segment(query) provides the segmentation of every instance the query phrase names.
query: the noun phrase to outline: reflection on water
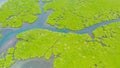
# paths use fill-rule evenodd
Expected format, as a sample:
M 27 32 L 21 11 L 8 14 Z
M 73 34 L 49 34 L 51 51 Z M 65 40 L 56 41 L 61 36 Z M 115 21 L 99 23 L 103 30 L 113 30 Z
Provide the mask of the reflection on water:
M 39 59 L 37 59 L 37 58 L 24 61 L 19 61 L 15 63 L 15 64 L 10 67 L 11 68 L 53 68 L 53 65 L 54 57 L 50 58 L 52 59 L 47 60 L 43 58 Z
M 31 60 L 22 65 L 21 68 L 53 68 L 51 62 L 44 60 L 46 59 L 37 60 L 39 59 L 35 59 Z

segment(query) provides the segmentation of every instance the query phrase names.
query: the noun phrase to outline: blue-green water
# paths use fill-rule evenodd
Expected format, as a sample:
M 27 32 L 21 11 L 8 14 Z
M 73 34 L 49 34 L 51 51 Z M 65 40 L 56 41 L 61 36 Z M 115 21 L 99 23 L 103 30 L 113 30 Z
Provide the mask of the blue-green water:
M 23 27 L 16 29 L 6 29 L 8 28 L 4 29 L 4 27 L 2 31 L 3 37 L 0 41 L 0 46 L 1 46 L 5 43 L 6 43 L 7 40 L 13 37 L 22 32 L 34 29 L 38 29 L 38 28 L 42 29 L 46 29 L 51 31 L 58 32 L 66 33 L 71 32 L 79 34 L 83 34 L 88 33 L 88 34 L 92 33 L 92 31 L 101 26 L 115 22 L 116 22 L 120 21 L 120 19 L 112 20 L 105 22 L 101 22 L 98 24 L 96 24 L 92 26 L 86 28 L 78 31 L 73 31 L 66 29 L 61 29 L 63 30 L 53 27 L 55 26 L 49 26 L 51 25 L 47 26 L 46 21 L 46 20 L 48 17 L 50 13 L 51 15 L 52 11 L 47 11 L 49 12 L 45 13 L 44 14 L 43 7 L 45 3 L 41 2 L 40 1 L 41 7 L 40 7 L 42 11 L 42 14 L 40 14 L 38 19 L 32 24 L 28 24 L 23 26 Z M 6 31 L 7 30 L 9 31 Z

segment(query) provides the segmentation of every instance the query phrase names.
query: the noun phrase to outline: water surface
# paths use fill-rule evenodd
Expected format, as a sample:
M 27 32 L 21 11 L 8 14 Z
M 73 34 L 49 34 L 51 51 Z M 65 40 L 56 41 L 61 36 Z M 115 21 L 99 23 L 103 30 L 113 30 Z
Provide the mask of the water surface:
M 22 32 L 34 29 L 46 29 L 51 31 L 65 33 L 72 32 L 78 34 L 91 34 L 93 30 L 95 30 L 97 28 L 111 23 L 118 22 L 120 21 L 120 19 L 112 20 L 105 22 L 101 22 L 98 24 L 96 24 L 92 26 L 88 27 L 78 31 L 73 31 L 66 29 L 59 29 L 53 26 L 51 26 L 47 24 L 46 25 L 46 21 L 48 17 L 53 11 L 51 11 L 51 10 L 46 13 L 44 13 L 43 6 L 46 4 L 41 1 L 40 2 L 41 6 L 40 9 L 42 10 L 42 14 L 40 14 L 38 19 L 32 24 L 24 23 L 22 27 L 16 29 L 12 28 L 2 28 L 2 31 L 3 37 L 0 41 L 0 45 L 1 47 L 4 43 L 8 43 L 6 41 L 15 36 L 18 34 L 20 34 Z

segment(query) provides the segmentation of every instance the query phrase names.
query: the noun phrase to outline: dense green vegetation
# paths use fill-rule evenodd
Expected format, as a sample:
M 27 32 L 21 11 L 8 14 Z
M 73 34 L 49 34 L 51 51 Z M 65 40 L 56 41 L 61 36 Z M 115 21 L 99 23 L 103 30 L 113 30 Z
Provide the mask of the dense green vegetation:
M 120 56 L 120 45 L 119 47 L 120 43 L 119 40 L 120 42 L 120 30 L 119 32 L 120 28 L 120 23 L 118 22 L 115 23 L 113 23 L 102 27 L 97 29 L 93 32 L 95 37 L 95 41 L 100 42 L 103 46 L 107 47 L 107 51 L 111 50 L 109 51 L 112 51 L 108 53 L 110 54 L 106 55 L 110 57 L 106 58 L 106 62 L 110 62 L 108 63 L 112 65 L 112 67 L 111 65 L 111 68 L 120 68 L 119 62 L 120 64 L 120 58 L 119 60 Z M 115 64 L 113 66 L 112 64 Z
M 17 37 L 20 41 L 19 40 L 16 46 L 16 50 L 15 54 L 16 56 L 14 57 L 20 60 L 23 60 L 28 59 L 34 57 L 39 57 L 39 58 L 43 56 L 47 51 L 47 49 L 48 51 L 50 47 L 52 47 L 57 40 L 58 38 L 62 36 L 62 34 L 49 32 L 48 31 L 41 30 L 37 30 L 33 31 L 28 31 L 27 33 L 23 33 L 17 36 Z M 24 39 L 23 37 L 24 35 Z M 30 43 L 31 42 L 33 43 Z M 24 50 L 21 50 L 22 49 Z M 40 50 L 42 51 L 39 51 Z
M 14 48 L 9 48 L 7 53 L 5 57 L 1 58 L 0 59 L 0 68 L 9 68 L 13 63 L 14 65 L 14 60 L 15 62 L 14 57 Z
M 53 54 L 55 57 L 54 64 L 54 68 L 88 68 L 92 67 L 93 68 L 97 68 L 95 67 L 101 68 L 105 67 L 106 68 L 118 68 L 120 67 L 119 62 L 119 48 L 119 44 L 116 44 L 116 45 L 118 48 L 110 47 L 103 47 L 101 43 L 96 41 L 94 42 L 92 42 L 92 40 L 87 34 L 85 35 L 79 35 L 70 33 L 66 34 L 64 34 L 52 32 L 45 30 L 37 30 L 33 31 L 29 31 L 21 34 L 16 37 L 19 39 L 20 39 L 16 47 L 16 51 L 15 53 L 16 59 L 23 60 L 30 59 L 28 58 L 42 57 L 46 57 L 44 58 L 49 59 Z M 113 52 L 113 49 L 117 49 L 115 50 Z M 113 28 L 115 27 L 114 25 Z M 111 40 L 114 41 L 116 40 Z M 117 64 L 114 64 L 115 63 Z
M 28 23 L 32 23 L 39 17 L 36 15 L 41 13 L 40 8 L 39 0 L 9 0 L 3 4 L 0 8 L 0 23 L 2 23 L 2 26 L 5 27 L 18 27 L 22 26 L 22 23 L 27 22 Z
M 52 1 L 45 5 L 44 7 L 45 13 L 48 10 L 52 10 L 54 11 L 49 17 L 47 21 L 48 24 L 55 26 L 62 29 L 66 28 L 72 30 L 79 30 L 97 23 L 110 20 L 119 18 L 120 16 L 120 10 L 119 5 L 120 7 L 120 1 L 118 0 L 52 0 Z
M 87 34 L 82 34 L 82 35 L 71 33 L 62 33 L 54 32 L 46 30 L 39 29 L 27 31 L 17 35 L 18 42 L 14 48 L 9 48 L 7 52 L 8 53 L 2 53 L 3 58 L 2 56 L 0 59 L 0 68 L 8 68 L 15 63 L 16 60 L 28 60 L 32 58 L 39 58 L 43 57 L 48 60 L 50 59 L 53 54 L 55 58 L 54 61 L 54 68 L 120 68 L 119 62 L 120 63 L 119 57 L 120 58 L 120 30 L 120 23 L 114 23 L 112 24 L 106 25 L 99 28 L 94 31 L 93 30 L 94 39 L 93 39 Z M 47 21 L 47 23 L 57 27 L 61 29 L 66 28 L 72 30 L 79 30 L 92 25 L 100 22 L 119 18 L 120 14 L 120 10 L 119 8 L 120 2 L 117 0 L 89 0 L 41 0 L 44 2 L 49 2 L 44 7 L 45 12 L 48 10 L 52 9 L 54 11 L 49 17 Z M 36 15 L 41 13 L 40 8 L 40 6 L 38 2 L 40 0 L 8 0 L 0 9 L 0 23 L 1 21 L 3 27 L 7 27 L 8 26 L 13 27 L 17 27 L 21 26 L 23 22 L 33 23 L 37 18 L 37 16 Z
M 50 2 L 52 0 L 42 0 L 42 2 Z
M 105 26 L 107 30 L 106 31 L 108 30 L 108 35 L 107 33 L 103 31 L 105 30 L 101 30 L 102 27 L 98 29 L 95 31 L 94 32 L 95 37 L 94 41 L 92 40 L 90 36 L 86 34 L 81 35 L 70 33 L 66 33 L 68 34 L 54 32 L 46 30 L 36 29 L 38 30 L 31 30 L 26 32 L 20 33 L 22 34 L 17 35 L 18 41 L 15 48 L 16 49 L 12 48 L 8 50 L 8 54 L 9 54 L 13 53 L 14 57 L 14 59 L 19 60 L 27 60 L 33 58 L 39 58 L 43 57 L 47 59 L 50 59 L 53 54 L 55 57 L 54 64 L 54 68 L 118 68 L 120 67 L 119 63 L 120 51 L 119 41 L 116 41 L 116 39 L 119 40 L 119 32 L 117 28 L 119 28 L 119 24 L 117 25 L 116 23 L 108 26 Z M 104 41 L 102 38 L 102 40 L 106 46 L 104 46 L 99 42 L 101 38 L 98 37 L 104 37 L 103 35 L 110 37 L 110 38 L 104 38 Z M 113 35 L 111 36 L 117 36 L 112 39 L 109 33 L 112 33 L 110 32 L 109 32 L 112 28 L 115 31 Z M 1 59 L 1 64 L 5 63 L 4 59 Z M 14 60 L 11 60 L 11 62 L 12 64 Z M 101 32 L 97 32 L 97 30 L 99 31 Z M 110 28 L 110 30 L 107 29 Z M 101 34 L 99 33 L 102 32 Z M 7 62 L 9 62 L 8 60 Z

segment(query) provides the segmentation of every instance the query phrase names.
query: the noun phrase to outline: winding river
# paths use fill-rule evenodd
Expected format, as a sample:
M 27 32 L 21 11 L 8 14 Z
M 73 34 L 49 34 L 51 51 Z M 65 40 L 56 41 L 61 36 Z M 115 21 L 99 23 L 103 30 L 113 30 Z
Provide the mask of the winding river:
M 55 26 L 51 26 L 47 24 L 46 25 L 46 20 L 48 17 L 52 12 L 53 11 L 47 11 L 49 12 L 45 13 L 44 14 L 43 7 L 45 3 L 44 3 L 40 1 L 41 6 L 40 9 L 42 10 L 42 14 L 40 14 L 38 19 L 32 24 L 24 23 L 22 27 L 16 29 L 12 28 L 2 28 L 2 32 L 3 36 L 1 40 L 0 38 L 0 46 L 1 46 L 5 43 L 7 43 L 7 40 L 11 39 L 11 38 L 16 36 L 18 34 L 22 32 L 34 29 L 39 29 L 37 28 L 44 29 L 45 29 L 56 32 L 62 32 L 63 33 L 74 32 L 67 29 L 60 29 L 53 27 Z M 111 23 L 120 21 L 120 19 L 115 19 L 117 20 L 112 20 L 105 22 L 101 22 L 98 24 L 96 24 L 94 25 L 83 29 L 75 32 L 73 33 L 81 34 L 85 34 L 86 33 L 91 34 L 92 32 L 92 31 L 101 26 L 106 25 Z
M 40 9 L 42 10 L 42 14 L 40 14 L 38 19 L 32 24 L 24 23 L 22 27 L 15 29 L 17 28 L 1 28 L 3 37 L 0 39 L 0 48 L 1 48 L 0 53 L 2 52 L 13 45 L 13 46 L 16 45 L 17 39 L 15 37 L 16 35 L 21 33 L 22 32 L 35 29 L 40 29 L 38 28 L 42 29 L 46 29 L 51 31 L 65 33 L 72 32 L 78 34 L 91 34 L 92 32 L 93 31 L 97 28 L 111 23 L 118 22 L 120 21 L 120 19 L 112 20 L 105 22 L 101 22 L 98 24 L 96 24 L 94 25 L 83 29 L 75 32 L 76 31 L 72 31 L 67 29 L 62 29 L 62 30 L 57 28 L 53 26 L 51 26 L 48 24 L 46 24 L 46 20 L 48 17 L 53 11 L 49 11 L 46 13 L 44 13 L 43 8 L 43 6 L 46 4 L 40 1 L 41 6 Z M 34 68 L 34 67 L 39 68 L 39 67 L 46 68 L 53 68 L 53 64 L 52 66 L 54 58 L 53 56 L 53 58 L 49 60 L 50 61 L 43 59 L 45 58 L 41 59 L 32 59 L 25 61 L 21 61 L 15 62 L 15 64 L 10 67 L 13 68 L 27 68 L 31 66 L 31 68 L 33 67 Z M 1 5 L 2 4 L 8 0 L 0 0 L 0 7 Z M 12 42 L 10 40 L 16 40 Z M 4 46 L 6 47 L 1 47 L 3 46 Z M 13 44 L 8 44 L 11 43 Z

